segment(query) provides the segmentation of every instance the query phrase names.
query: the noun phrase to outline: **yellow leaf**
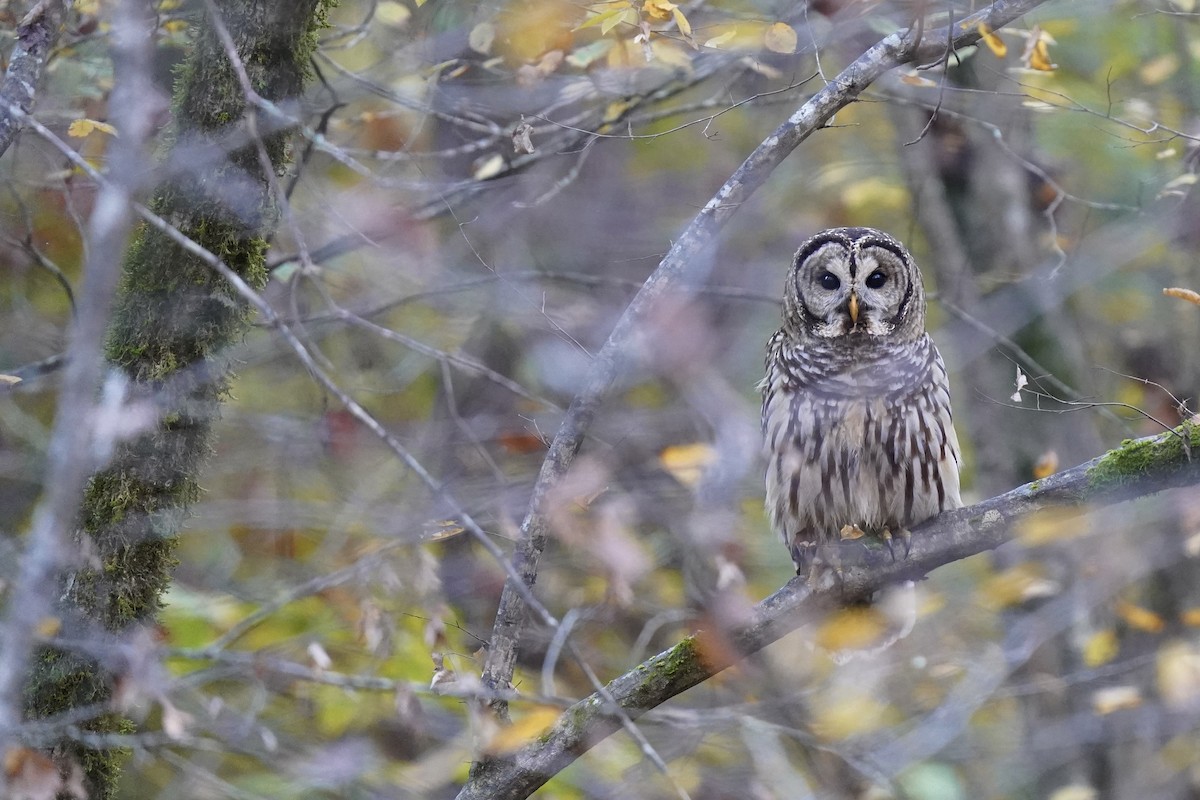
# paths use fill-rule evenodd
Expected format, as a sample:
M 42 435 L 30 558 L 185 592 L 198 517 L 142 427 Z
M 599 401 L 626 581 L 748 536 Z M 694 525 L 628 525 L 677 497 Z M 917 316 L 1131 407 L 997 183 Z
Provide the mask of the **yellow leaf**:
M 847 650 L 859 650 L 867 648 L 880 641 L 889 633 L 889 627 L 883 613 L 875 607 L 856 608 L 843 609 L 829 616 L 815 633 L 815 641 L 822 648 L 831 652 Z
M 1110 662 L 1119 654 L 1119 644 L 1115 631 L 1110 629 L 1097 632 L 1090 636 L 1084 645 L 1082 654 L 1085 665 L 1090 668 L 1098 667 Z
M 690 24 L 681 10 L 673 6 L 672 9 L 672 15 L 681 34 L 686 37 L 690 37 L 692 33 L 692 29 Z
M 1111 686 L 1094 692 L 1092 696 L 1092 705 L 1095 712 L 1100 715 L 1106 715 L 1120 710 L 1136 708 L 1142 704 L 1142 696 L 1140 690 L 1135 686 Z
M 62 622 L 60 618 L 53 616 L 48 616 L 40 619 L 36 627 L 36 635 L 40 638 L 49 638 L 54 636 L 62 629 Z
M 427 522 L 424 524 L 423 537 L 430 541 L 439 541 L 454 537 L 462 533 L 467 529 L 454 520 L 447 519 Z
M 1180 618 L 1184 625 L 1191 627 L 1200 627 L 1200 608 L 1193 607 L 1185 609 L 1181 612 Z
M 847 697 L 839 697 L 825 703 L 823 707 L 815 709 L 811 723 L 813 732 L 823 739 L 839 740 L 858 734 L 870 732 L 890 724 L 896 715 L 893 708 L 863 691 Z
M 1115 612 L 1117 616 L 1133 629 L 1151 633 L 1161 632 L 1165 626 L 1164 620 L 1155 612 L 1124 600 L 1118 599 L 1115 605 Z
M 614 28 L 618 25 L 623 23 L 635 27 L 638 23 L 638 16 L 636 11 L 631 7 L 627 7 L 620 12 L 617 16 L 609 18 L 601 24 L 601 30 L 602 34 L 606 35 Z
M 993 33 L 991 28 L 981 21 L 976 27 L 981 36 L 981 39 L 990 50 L 999 58 L 1005 57 L 1007 53 L 1007 46 L 997 35 Z
M 117 132 L 113 126 L 97 121 L 85 118 L 81 118 L 73 121 L 70 125 L 67 132 L 70 137 L 77 138 L 86 138 L 94 129 L 115 136 Z
M 733 40 L 737 34 L 736 29 L 730 29 L 724 33 L 709 39 L 703 43 L 704 47 L 719 49 L 723 45 Z
M 600 24 L 604 23 L 617 16 L 622 14 L 631 7 L 630 3 L 622 1 L 610 4 L 610 8 L 603 11 L 597 11 L 594 7 L 592 10 L 596 14 L 588 18 L 573 30 L 580 30 Z M 607 33 L 608 28 L 602 28 L 602 33 Z
M 643 10 L 649 18 L 659 21 L 666 21 L 671 17 L 671 13 L 677 6 L 667 0 L 646 0 L 643 4 Z
M 391 0 L 377 4 L 375 12 L 375 18 L 384 23 L 396 27 L 400 27 L 407 23 L 411 16 L 411 12 L 405 4 Z
M 188 20 L 183 19 L 173 19 L 164 23 L 163 27 L 164 31 L 171 34 L 180 33 L 186 31 L 189 26 Z
M 775 53 L 790 54 L 795 52 L 798 42 L 798 36 L 795 30 L 787 24 L 782 22 L 776 22 L 767 29 L 764 35 L 764 43 L 766 48 Z
M 1052 596 L 1058 593 L 1061 587 L 1054 581 L 1046 577 L 1040 565 L 1033 562 L 1026 562 L 1000 572 L 984 581 L 980 587 L 980 602 L 991 609 L 1001 609 L 1036 598 Z
M 715 462 L 717 454 L 714 448 L 706 443 L 699 442 L 690 444 L 668 446 L 659 455 L 659 465 L 684 486 L 692 487 L 698 483 L 706 468 Z
M 509 725 L 498 729 L 483 748 L 485 754 L 493 756 L 504 756 L 515 752 L 532 740 L 540 736 L 553 725 L 559 716 L 559 710 L 551 706 L 536 706 Z
M 1048 48 L 1050 38 L 1036 25 L 1029 33 L 1029 37 L 1021 59 L 1023 64 L 1026 68 L 1041 71 L 1054 71 L 1058 66 L 1051 61 Z

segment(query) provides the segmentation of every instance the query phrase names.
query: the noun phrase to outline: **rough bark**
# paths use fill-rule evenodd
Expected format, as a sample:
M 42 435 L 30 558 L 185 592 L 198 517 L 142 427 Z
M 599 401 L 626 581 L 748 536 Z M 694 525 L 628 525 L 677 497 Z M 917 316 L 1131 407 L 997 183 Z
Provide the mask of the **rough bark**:
M 44 0 L 34 7 L 18 26 L 16 44 L 11 53 L 3 81 L 0 85 L 0 156 L 10 147 L 21 127 L 19 115 L 11 109 L 27 114 L 32 110 L 42 71 L 56 42 L 63 21 L 64 9 L 62 0 Z

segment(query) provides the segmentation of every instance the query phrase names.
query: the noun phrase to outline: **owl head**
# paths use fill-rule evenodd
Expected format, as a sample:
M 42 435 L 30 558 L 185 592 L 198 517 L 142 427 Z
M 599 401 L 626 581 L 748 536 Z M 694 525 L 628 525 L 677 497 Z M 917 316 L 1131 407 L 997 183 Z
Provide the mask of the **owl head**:
M 869 342 L 880 336 L 895 340 L 915 339 L 924 334 L 925 300 L 919 269 L 904 246 L 890 235 L 876 229 L 851 227 L 826 230 L 807 239 L 797 251 L 784 293 L 784 326 L 797 336 L 826 338 L 851 337 L 854 341 Z

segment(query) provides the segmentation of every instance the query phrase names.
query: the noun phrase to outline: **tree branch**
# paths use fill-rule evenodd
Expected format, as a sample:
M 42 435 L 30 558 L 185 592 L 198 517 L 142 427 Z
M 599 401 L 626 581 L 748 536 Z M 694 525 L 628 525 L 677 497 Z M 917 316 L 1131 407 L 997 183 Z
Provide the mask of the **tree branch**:
M 944 54 L 945 45 L 955 49 L 977 42 L 980 22 L 995 30 L 1042 4 L 1046 0 L 1001 0 L 943 29 L 931 31 L 918 42 L 914 29 L 895 32 L 875 44 L 812 97 L 755 149 L 696 217 L 634 297 L 593 362 L 583 389 L 576 395 L 550 447 L 534 487 L 512 564 L 526 586 L 517 588 L 509 579 L 501 596 L 483 674 L 483 682 L 493 693 L 509 687 L 527 610 L 520 591 L 534 585 L 547 536 L 546 501 L 551 490 L 568 471 L 597 410 L 631 357 L 642 322 L 651 316 L 659 298 L 694 276 L 706 262 L 700 252 L 710 246 L 717 232 L 794 148 L 819 129 L 885 72 L 912 61 L 929 61 Z M 493 704 L 501 715 L 507 710 L 501 701 Z
M 20 129 L 20 118 L 6 109 L 14 105 L 27 115 L 32 109 L 42 69 L 57 38 L 64 14 L 63 0 L 41 0 L 19 24 L 17 34 L 17 42 L 12 52 L 3 82 L 0 86 L 0 155 L 7 151 Z
M 1104 506 L 1171 488 L 1200 483 L 1200 449 L 1200 423 L 1189 423 L 1161 435 L 1127 442 L 1104 455 L 1040 481 L 1030 483 L 970 507 L 944 514 L 914 529 L 909 558 L 893 562 L 884 548 L 861 549 L 862 560 L 846 568 L 842 583 L 814 589 L 797 577 L 757 605 L 746 627 L 721 633 L 725 648 L 703 648 L 703 632 L 691 636 L 613 680 L 605 688 L 630 718 L 635 718 L 729 667 L 735 660 L 755 652 L 850 598 L 863 598 L 898 581 L 919 579 L 938 567 L 995 548 L 1009 540 L 1014 523 L 1048 508 Z M 457 799 L 515 800 L 526 797 L 582 754 L 621 727 L 598 692 L 568 707 L 551 729 L 508 760 L 480 764 Z M 712 661 L 713 654 L 736 655 L 725 661 Z

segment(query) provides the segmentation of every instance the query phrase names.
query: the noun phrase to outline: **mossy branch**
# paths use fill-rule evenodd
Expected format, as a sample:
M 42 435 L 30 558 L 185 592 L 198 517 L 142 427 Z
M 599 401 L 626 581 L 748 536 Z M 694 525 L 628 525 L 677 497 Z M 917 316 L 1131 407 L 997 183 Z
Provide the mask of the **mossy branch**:
M 1000 546 L 1011 538 L 1014 524 L 1048 508 L 1092 508 L 1150 495 L 1169 488 L 1200 484 L 1200 424 L 1188 423 L 1162 435 L 1129 441 L 1098 458 L 972 506 L 941 515 L 914 530 L 909 558 L 893 561 L 884 548 L 861 549 L 861 561 L 846 567 L 842 583 L 815 589 L 797 577 L 755 606 L 749 623 L 740 629 L 720 632 L 722 647 L 703 647 L 705 632 L 695 633 L 610 682 L 606 688 L 628 716 L 634 719 L 730 666 L 736 658 L 750 655 L 850 598 L 863 598 L 899 581 L 919 579 L 936 568 Z M 568 707 L 549 731 L 510 758 L 479 764 L 457 800 L 517 800 L 528 796 L 582 754 L 619 729 L 621 725 L 597 692 Z

